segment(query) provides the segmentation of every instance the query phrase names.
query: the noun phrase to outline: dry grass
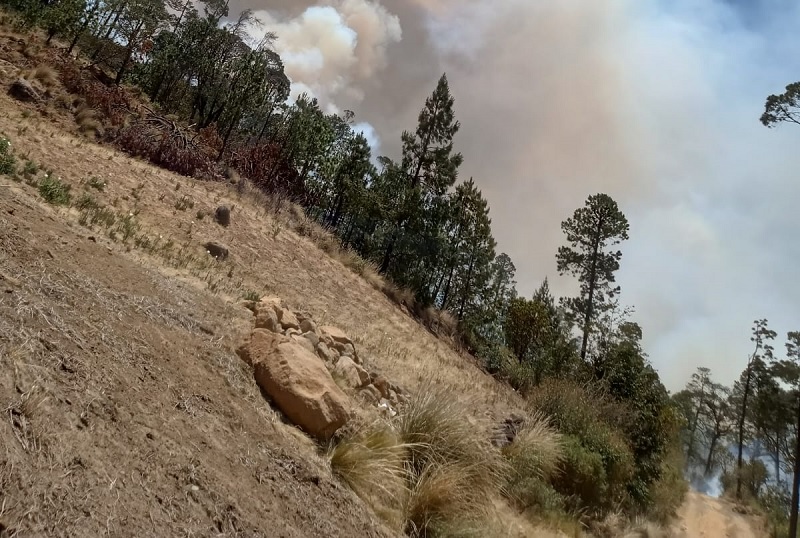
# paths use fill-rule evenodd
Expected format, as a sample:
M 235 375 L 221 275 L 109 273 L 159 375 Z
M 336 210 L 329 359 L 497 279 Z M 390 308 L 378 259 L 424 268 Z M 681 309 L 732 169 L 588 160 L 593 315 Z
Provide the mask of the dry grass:
M 503 453 L 508 460 L 513 470 L 514 480 L 533 478 L 544 480 L 548 480 L 557 473 L 564 456 L 562 435 L 552 426 L 549 418 L 540 413 L 535 413 L 525 421 L 525 425 L 511 444 L 504 448 Z
M 390 423 L 380 420 L 353 428 L 352 434 L 348 435 L 329 450 L 328 456 L 332 470 L 362 498 L 368 501 L 374 506 L 386 504 L 394 504 L 405 495 L 406 489 L 404 463 L 408 447 L 400 441 L 399 435 Z
M 48 89 L 56 87 L 59 83 L 58 73 L 51 66 L 44 64 L 38 66 L 25 76 L 26 79 L 38 81 L 41 85 Z
M 330 462 L 335 474 L 339 476 L 393 526 L 413 537 L 458 536 L 484 536 L 493 508 L 491 500 L 499 494 L 509 468 L 498 451 L 488 443 L 485 430 L 470 417 L 469 404 L 450 391 L 431 386 L 421 388 L 402 413 L 390 423 L 378 421 L 354 430 L 329 451 Z M 398 505 L 402 507 L 400 512 L 393 508 Z

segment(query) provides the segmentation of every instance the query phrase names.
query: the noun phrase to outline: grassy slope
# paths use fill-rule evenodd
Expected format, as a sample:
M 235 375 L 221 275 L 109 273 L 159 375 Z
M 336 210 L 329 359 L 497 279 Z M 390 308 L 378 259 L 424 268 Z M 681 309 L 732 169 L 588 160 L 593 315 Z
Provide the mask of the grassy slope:
M 234 305 L 247 289 L 280 296 L 292 307 L 309 311 L 319 322 L 337 324 L 353 337 L 369 364 L 412 392 L 420 381 L 431 379 L 475 398 L 475 417 L 500 417 L 523 406 L 517 394 L 483 373 L 404 314 L 382 294 L 307 239 L 299 237 L 254 198 L 227 185 L 195 182 L 132 159 L 71 133 L 69 122 L 49 120 L 1 95 L 0 132 L 12 138 L 15 153 L 48 168 L 73 187 L 73 198 L 85 192 L 122 214 L 136 213 L 137 236 L 175 245 L 168 250 L 110 240 L 104 226 L 90 230 L 78 224 L 79 211 L 44 205 L 33 187 L 4 178 L 0 193 L 3 215 L 0 272 L 16 280 L 2 296 L 0 404 L 14 419 L 0 423 L 0 483 L 6 503 L 0 521 L 22 528 L 91 535 L 109 529 L 119 534 L 170 534 L 185 526 L 202 535 L 213 532 L 294 536 L 381 536 L 383 532 L 357 499 L 334 480 L 312 444 L 268 407 L 232 351 L 248 328 L 248 311 Z M 232 227 L 223 230 L 209 217 L 197 220 L 198 210 L 208 214 L 220 203 L 234 204 Z M 206 241 L 220 241 L 232 250 L 229 261 L 213 264 L 200 245 Z M 103 192 L 80 185 L 80 181 L 96 175 L 108 183 Z M 511 523 L 522 536 L 533 531 L 521 518 Z M 13 435 L 40 440 L 25 450 Z M 175 203 L 185 196 L 195 205 L 181 212 Z

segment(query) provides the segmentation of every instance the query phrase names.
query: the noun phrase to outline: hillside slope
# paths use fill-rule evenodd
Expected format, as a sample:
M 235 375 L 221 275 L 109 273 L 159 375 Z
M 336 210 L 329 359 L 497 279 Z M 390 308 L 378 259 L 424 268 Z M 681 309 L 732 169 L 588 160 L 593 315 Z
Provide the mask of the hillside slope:
M 360 277 L 292 231 L 251 195 L 224 184 L 199 182 L 180 177 L 92 143 L 3 95 L 0 99 L 0 133 L 9 136 L 21 166 L 27 158 L 35 163 L 40 178 L 46 169 L 72 187 L 73 200 L 87 196 L 117 213 L 114 226 L 87 222 L 85 210 L 47 205 L 34 186 L 2 177 L 0 189 L 0 409 L 0 532 L 10 535 L 229 536 L 393 536 L 352 492 L 334 479 L 320 449 L 269 406 L 234 351 L 249 330 L 251 313 L 238 303 L 245 292 L 277 295 L 294 308 L 307 311 L 321 323 L 334 323 L 351 335 L 368 365 L 410 391 L 423 380 L 445 385 L 474 398 L 475 418 L 497 420 L 522 407 L 521 399 L 423 328 Z M 208 216 L 222 202 L 234 207 L 231 227 L 220 227 Z M 207 241 L 224 242 L 232 255 L 224 262 L 213 261 L 202 245 Z M 504 535 L 531 535 L 532 529 L 522 520 L 505 525 Z

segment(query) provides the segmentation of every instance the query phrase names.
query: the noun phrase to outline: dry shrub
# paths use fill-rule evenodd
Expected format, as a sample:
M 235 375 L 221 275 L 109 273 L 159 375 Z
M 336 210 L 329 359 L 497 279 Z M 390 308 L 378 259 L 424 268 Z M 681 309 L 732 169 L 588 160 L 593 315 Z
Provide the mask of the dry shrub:
M 71 63 L 67 63 L 61 66 L 60 78 L 67 91 L 83 97 L 88 105 L 99 112 L 101 116 L 114 126 L 122 126 L 131 113 L 131 102 L 125 90 L 115 85 L 105 85 L 94 76 Z
M 432 306 L 429 306 L 422 311 L 420 316 L 423 323 L 426 327 L 439 337 L 454 338 L 458 336 L 458 321 L 453 314 L 446 310 L 439 310 Z
M 506 494 L 517 508 L 540 519 L 551 520 L 564 516 L 565 503 L 563 497 L 550 485 L 549 480 L 557 474 L 564 457 L 563 438 L 551 424 L 549 419 L 540 413 L 534 413 L 525 423 L 523 428 L 510 445 L 504 447 L 503 452 L 511 468 L 505 490 Z
M 213 162 L 210 155 L 201 147 L 195 143 L 192 137 L 175 123 L 155 114 L 151 113 L 144 119 L 138 121 L 123 129 L 115 143 L 124 151 L 132 155 L 145 158 L 156 165 L 185 176 L 194 177 L 204 174 L 213 174 Z
M 416 300 L 414 292 L 407 288 L 400 287 L 388 280 L 385 280 L 382 291 L 389 299 L 398 305 L 407 307 L 410 310 L 415 310 L 416 304 Z
M 28 80 L 34 80 L 40 83 L 44 88 L 51 89 L 58 85 L 58 74 L 53 68 L 44 64 L 38 66 L 25 76 Z
M 304 182 L 290 161 L 284 157 L 281 146 L 275 144 L 260 144 L 237 149 L 232 153 L 229 163 L 238 173 L 247 178 L 256 186 L 268 193 L 281 192 L 293 200 L 302 200 L 306 193 Z

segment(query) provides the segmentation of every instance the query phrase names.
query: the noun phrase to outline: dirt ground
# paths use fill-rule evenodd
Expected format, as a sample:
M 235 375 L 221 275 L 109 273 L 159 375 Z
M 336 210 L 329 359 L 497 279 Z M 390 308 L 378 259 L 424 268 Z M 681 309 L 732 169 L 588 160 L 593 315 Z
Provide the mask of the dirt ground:
M 753 517 L 737 512 L 734 505 L 730 502 L 722 499 L 713 498 L 702 494 L 690 491 L 687 495 L 686 501 L 679 511 L 677 520 L 672 527 L 670 535 L 676 538 L 764 538 L 767 534 L 761 523 Z

